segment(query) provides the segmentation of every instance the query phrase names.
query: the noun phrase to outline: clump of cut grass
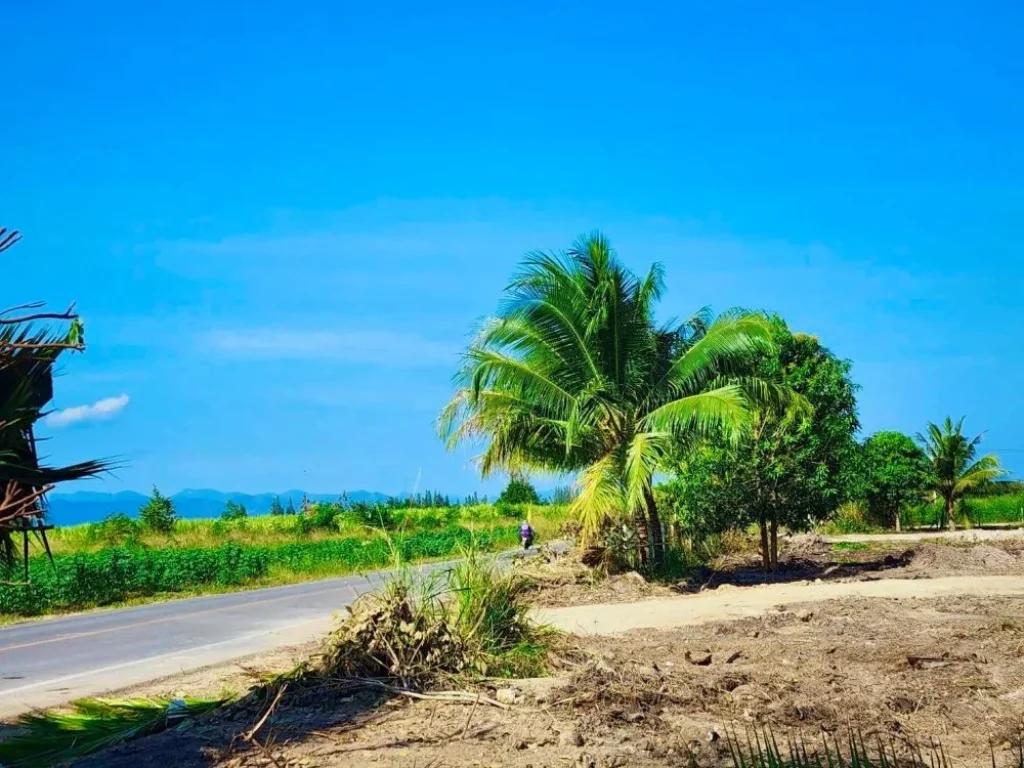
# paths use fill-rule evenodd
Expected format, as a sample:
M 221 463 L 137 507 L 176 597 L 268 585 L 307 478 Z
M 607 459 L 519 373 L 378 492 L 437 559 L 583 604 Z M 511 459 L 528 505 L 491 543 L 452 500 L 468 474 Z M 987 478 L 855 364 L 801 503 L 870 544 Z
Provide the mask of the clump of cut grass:
M 0 764 L 8 768 L 43 768 L 64 763 L 128 741 L 187 724 L 191 719 L 220 707 L 226 702 L 221 699 L 130 699 L 120 700 L 92 698 L 72 702 L 69 711 L 32 712 L 21 716 L 14 726 L 15 734 L 0 743 Z

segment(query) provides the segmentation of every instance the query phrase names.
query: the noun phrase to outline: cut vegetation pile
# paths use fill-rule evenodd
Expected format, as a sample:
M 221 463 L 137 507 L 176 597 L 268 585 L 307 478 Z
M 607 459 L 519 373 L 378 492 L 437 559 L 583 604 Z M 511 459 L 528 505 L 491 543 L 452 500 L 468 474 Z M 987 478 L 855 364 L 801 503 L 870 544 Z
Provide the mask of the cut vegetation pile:
M 409 579 L 401 578 L 391 582 L 381 594 L 368 596 L 359 601 L 328 639 L 322 662 L 322 672 L 330 677 L 386 680 L 412 690 L 421 690 L 443 678 L 450 678 L 460 674 L 470 665 L 470 654 L 466 640 L 458 631 L 445 605 L 434 595 L 413 586 Z

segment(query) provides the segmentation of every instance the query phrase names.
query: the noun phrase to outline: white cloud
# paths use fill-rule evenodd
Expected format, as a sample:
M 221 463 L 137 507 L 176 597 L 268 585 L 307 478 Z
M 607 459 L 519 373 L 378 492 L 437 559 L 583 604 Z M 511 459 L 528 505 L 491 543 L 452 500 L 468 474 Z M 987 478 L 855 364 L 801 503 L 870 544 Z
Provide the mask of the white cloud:
M 392 365 L 400 367 L 432 365 L 451 365 L 456 363 L 459 349 L 457 345 L 425 339 L 415 334 L 398 333 L 390 331 L 371 330 L 340 332 L 266 328 L 242 330 L 218 330 L 202 334 L 199 341 L 203 346 L 236 358 L 260 360 L 303 359 L 337 360 L 348 362 Z
M 46 424 L 55 428 L 63 427 L 82 422 L 95 421 L 111 418 L 121 412 L 128 405 L 130 398 L 126 393 L 118 396 L 102 399 L 92 404 L 76 406 L 53 412 L 46 417 Z

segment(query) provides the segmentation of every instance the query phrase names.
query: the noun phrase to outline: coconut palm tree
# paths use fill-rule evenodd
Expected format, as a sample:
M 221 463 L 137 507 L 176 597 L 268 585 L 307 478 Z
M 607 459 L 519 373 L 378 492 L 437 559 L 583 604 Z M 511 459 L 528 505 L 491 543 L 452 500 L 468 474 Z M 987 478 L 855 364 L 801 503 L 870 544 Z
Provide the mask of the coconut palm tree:
M 657 559 L 663 555 L 662 528 L 652 488 L 653 477 L 674 439 L 723 433 L 737 439 L 745 429 L 752 407 L 769 404 L 776 408 L 793 401 L 785 390 L 748 376 L 753 355 L 770 347 L 769 324 L 761 314 L 733 311 L 714 317 L 704 309 L 686 321 L 655 325 L 654 308 L 663 291 L 663 269 L 655 264 L 641 279 L 621 265 L 605 237 L 596 232 L 579 239 L 565 254 L 530 253 L 509 286 L 496 317 L 487 321 L 469 347 L 456 380 L 457 392 L 440 417 L 439 430 L 451 448 L 466 440 L 483 442 L 486 447 L 479 461 L 482 474 L 525 467 L 544 471 L 578 472 L 579 491 L 572 504 L 587 542 L 593 542 L 608 521 L 631 519 Z
M 976 458 L 978 447 L 984 434 L 969 438 L 963 434 L 963 417 L 955 424 L 948 415 L 941 426 L 929 422 L 925 435 L 918 433 L 917 437 L 930 463 L 931 476 L 929 480 L 931 488 L 943 501 L 948 530 L 955 530 L 955 510 L 962 497 L 970 490 L 1007 474 L 1000 466 L 997 458 L 991 454 Z

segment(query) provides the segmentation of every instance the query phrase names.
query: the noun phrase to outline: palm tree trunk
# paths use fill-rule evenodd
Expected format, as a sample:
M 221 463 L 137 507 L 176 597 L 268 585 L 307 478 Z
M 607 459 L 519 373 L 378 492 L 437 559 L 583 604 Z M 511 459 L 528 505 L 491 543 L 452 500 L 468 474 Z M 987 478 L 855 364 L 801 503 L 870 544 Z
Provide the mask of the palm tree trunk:
M 649 563 L 650 549 L 650 534 L 647 516 L 642 512 L 636 513 L 636 521 L 639 556 L 641 566 L 645 566 Z
M 664 534 L 653 490 L 649 488 L 645 492 L 645 502 L 647 509 L 647 514 L 651 553 L 651 561 L 654 567 L 660 567 L 665 561 L 665 543 Z
M 945 502 L 946 508 L 947 526 L 949 531 L 955 531 L 956 529 L 954 515 L 955 507 L 953 497 L 948 497 Z
M 895 531 L 900 534 L 901 531 L 901 508 L 897 507 L 895 515 Z

